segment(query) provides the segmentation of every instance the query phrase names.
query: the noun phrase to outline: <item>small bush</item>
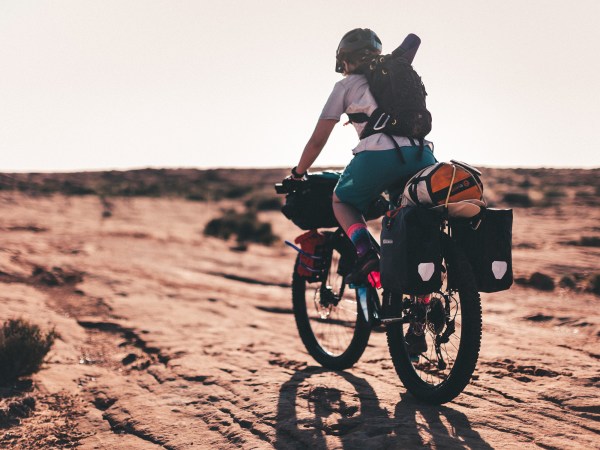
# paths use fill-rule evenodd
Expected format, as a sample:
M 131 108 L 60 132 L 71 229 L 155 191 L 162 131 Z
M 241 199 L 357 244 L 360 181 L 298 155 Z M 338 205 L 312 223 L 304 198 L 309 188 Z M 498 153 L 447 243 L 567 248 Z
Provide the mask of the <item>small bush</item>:
M 206 201 L 207 199 L 205 195 L 201 193 L 192 193 L 194 194 L 190 194 L 186 195 L 186 199 L 192 201 Z
M 530 178 L 525 178 L 523 181 L 518 184 L 518 186 L 524 188 L 528 188 L 533 187 L 533 183 L 528 179 Z
M 590 247 L 600 247 L 600 237 L 598 236 L 582 236 L 578 240 L 574 241 L 574 240 L 563 242 L 567 245 L 570 245 Z
M 0 383 L 4 384 L 12 381 L 21 376 L 31 374 L 39 370 L 45 356 L 52 346 L 58 334 L 53 330 L 44 335 L 38 326 L 30 323 L 22 319 L 8 319 L 2 326 L 0 333 Z
M 600 237 L 596 236 L 582 236 L 579 241 L 579 245 L 581 246 L 596 247 L 600 247 Z
M 566 193 L 563 191 L 555 189 L 554 189 L 549 190 L 544 192 L 544 197 L 547 199 L 555 199 L 562 198 L 566 197 Z
M 245 202 L 247 208 L 256 210 L 257 211 L 277 211 L 281 210 L 282 203 L 280 199 L 276 197 L 261 197 L 257 198 L 253 198 Z
M 553 279 L 549 276 L 545 274 L 539 272 L 535 272 L 530 276 L 529 280 L 528 285 L 536 289 L 544 291 L 551 291 L 555 289 L 555 283 Z
M 594 193 L 586 190 L 581 190 L 583 191 L 578 191 L 575 193 L 575 197 L 579 199 L 587 200 L 593 197 L 594 197 Z
M 559 286 L 565 288 L 571 289 L 575 289 L 576 287 L 576 281 L 571 277 L 567 275 L 563 276 L 559 282 Z
M 595 274 L 593 275 L 592 275 L 588 283 L 588 290 L 595 294 L 600 296 L 600 274 Z
M 502 198 L 503 202 L 511 206 L 522 207 L 530 207 L 534 205 L 528 193 L 505 193 Z
M 233 236 L 237 236 L 237 241 L 241 243 L 248 242 L 252 242 L 269 245 L 279 239 L 273 234 L 271 224 L 259 221 L 255 213 L 251 212 L 239 213 L 232 210 L 224 211 L 223 216 L 212 220 L 208 222 L 204 230 L 204 235 L 216 237 L 226 240 Z

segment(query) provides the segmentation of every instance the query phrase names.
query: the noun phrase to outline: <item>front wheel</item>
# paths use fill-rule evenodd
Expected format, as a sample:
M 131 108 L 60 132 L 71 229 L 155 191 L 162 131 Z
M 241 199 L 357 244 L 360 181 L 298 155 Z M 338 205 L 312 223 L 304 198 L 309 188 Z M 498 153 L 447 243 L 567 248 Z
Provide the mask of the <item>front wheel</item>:
M 348 252 L 355 252 L 352 245 L 345 237 L 329 234 L 329 242 L 332 247 L 330 263 L 323 280 L 315 282 L 309 282 L 294 271 L 292 287 L 293 310 L 300 337 L 310 355 L 324 367 L 335 370 L 342 370 L 352 367 L 362 355 L 368 343 L 371 327 L 364 316 L 358 300 L 357 292 L 346 285 L 344 278 Z
M 482 323 L 481 303 L 474 276 L 467 260 L 462 252 L 448 236 L 444 234 L 443 247 L 443 265 L 445 269 L 444 282 L 441 290 L 427 296 L 400 298 L 391 298 L 391 307 L 394 311 L 394 315 L 407 318 L 406 323 L 397 322 L 387 326 L 387 338 L 390 354 L 397 374 L 408 391 L 421 401 L 433 404 L 440 404 L 450 401 L 460 394 L 469 382 L 475 368 L 480 350 Z

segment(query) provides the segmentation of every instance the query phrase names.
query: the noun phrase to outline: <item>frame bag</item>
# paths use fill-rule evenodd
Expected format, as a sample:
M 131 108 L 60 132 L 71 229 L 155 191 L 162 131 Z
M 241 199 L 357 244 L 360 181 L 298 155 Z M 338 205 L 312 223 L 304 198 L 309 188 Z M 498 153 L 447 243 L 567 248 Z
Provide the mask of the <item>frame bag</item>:
M 381 281 L 383 288 L 396 293 L 415 295 L 422 295 L 438 291 L 442 285 L 441 226 L 441 219 L 439 214 L 428 209 L 414 206 L 407 206 L 389 212 L 384 216 L 381 234 L 381 258 L 380 265 Z
M 476 279 L 479 291 L 491 293 L 509 289 L 513 282 L 512 261 L 512 231 L 513 213 L 512 209 L 494 209 L 490 208 L 485 210 L 480 224 L 477 229 L 473 229 L 469 223 L 453 223 L 451 227 L 453 236 L 465 252 L 470 263 Z

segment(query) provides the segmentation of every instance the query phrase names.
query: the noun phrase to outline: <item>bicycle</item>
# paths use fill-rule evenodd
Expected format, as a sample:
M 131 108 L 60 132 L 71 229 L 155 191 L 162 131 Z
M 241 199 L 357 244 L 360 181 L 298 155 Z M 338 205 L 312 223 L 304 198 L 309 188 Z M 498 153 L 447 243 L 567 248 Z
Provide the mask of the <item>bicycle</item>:
M 443 284 L 440 289 L 427 295 L 402 295 L 383 290 L 381 295 L 371 285 L 347 286 L 343 278 L 352 270 L 356 256 L 354 246 L 336 222 L 332 211 L 327 209 L 337 178 L 332 173 L 310 174 L 307 181 L 286 179 L 276 185 L 276 192 L 298 201 L 284 213 L 303 229 L 338 227 L 323 232 L 324 240 L 317 254 L 308 254 L 290 242 L 285 242 L 299 252 L 295 262 L 292 283 L 293 312 L 300 337 L 309 354 L 323 367 L 335 370 L 343 370 L 352 367 L 361 357 L 368 343 L 371 331 L 374 327 L 385 327 L 389 352 L 397 374 L 408 391 L 417 398 L 427 403 L 440 404 L 450 401 L 460 394 L 468 384 L 475 369 L 480 349 L 482 326 L 481 302 L 475 278 L 469 262 L 461 248 L 448 232 L 452 225 L 447 218 L 441 220 Z M 388 202 L 380 196 L 366 215 L 367 221 L 381 217 L 396 201 Z M 410 327 L 412 335 L 424 336 L 428 349 L 416 354 L 410 351 L 406 339 Z M 316 198 L 321 217 L 309 222 L 301 218 L 313 211 Z M 302 195 L 310 192 L 313 186 L 317 186 L 317 195 L 302 206 Z M 308 270 L 310 275 L 299 275 L 300 265 Z M 380 248 L 376 239 L 371 236 L 375 248 Z M 302 259 L 314 262 L 308 267 Z

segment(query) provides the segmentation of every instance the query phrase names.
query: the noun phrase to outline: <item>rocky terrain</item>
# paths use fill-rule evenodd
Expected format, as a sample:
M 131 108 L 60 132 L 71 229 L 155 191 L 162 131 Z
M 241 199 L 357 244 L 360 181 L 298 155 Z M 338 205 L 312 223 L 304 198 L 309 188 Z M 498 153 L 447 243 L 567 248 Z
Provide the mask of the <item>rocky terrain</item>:
M 282 170 L 151 170 L 65 174 L 0 174 L 0 246 L 0 319 L 21 317 L 60 334 L 41 371 L 30 378 L 0 388 L 0 448 L 175 449 L 208 448 L 507 448 L 600 448 L 600 170 L 532 169 L 484 169 L 487 198 L 492 205 L 515 208 L 513 254 L 516 282 L 509 292 L 482 295 L 484 331 L 479 364 L 470 386 L 454 401 L 439 407 L 422 405 L 408 394 L 395 374 L 382 332 L 373 333 L 366 352 L 356 366 L 346 372 L 323 371 L 306 352 L 297 334 L 291 308 L 290 280 L 295 254 L 281 242 L 302 232 L 278 212 L 272 184 L 286 173 Z M 271 245 L 206 236 L 202 231 L 212 219 L 250 210 L 256 221 L 270 223 L 277 238 Z

